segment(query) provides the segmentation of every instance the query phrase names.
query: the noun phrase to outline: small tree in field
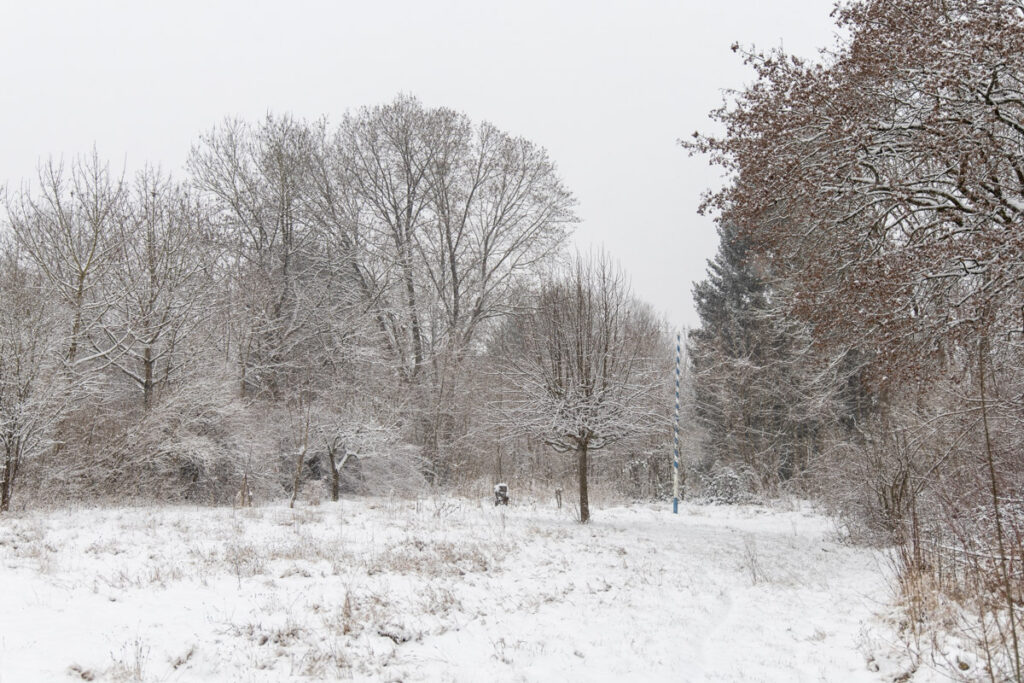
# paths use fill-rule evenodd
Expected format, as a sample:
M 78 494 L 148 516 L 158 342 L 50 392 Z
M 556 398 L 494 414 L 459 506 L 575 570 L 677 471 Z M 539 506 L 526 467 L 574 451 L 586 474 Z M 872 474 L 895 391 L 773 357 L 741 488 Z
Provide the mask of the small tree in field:
M 507 363 L 506 374 L 512 385 L 511 413 L 517 428 L 537 437 L 559 452 L 575 451 L 579 483 L 581 523 L 589 521 L 588 484 L 588 453 L 623 438 L 652 428 L 657 421 L 657 413 L 651 406 L 660 384 L 655 362 L 663 339 L 661 327 L 649 308 L 632 297 L 624 274 L 605 255 L 594 258 L 578 256 L 567 267 L 542 283 L 529 308 L 512 318 L 499 337 L 499 351 Z

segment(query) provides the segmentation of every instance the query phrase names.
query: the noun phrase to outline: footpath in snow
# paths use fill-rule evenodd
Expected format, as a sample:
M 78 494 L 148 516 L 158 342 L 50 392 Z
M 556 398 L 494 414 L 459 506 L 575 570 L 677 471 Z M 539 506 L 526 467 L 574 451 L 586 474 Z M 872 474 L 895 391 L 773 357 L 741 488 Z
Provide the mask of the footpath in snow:
M 892 646 L 879 614 L 891 599 L 879 553 L 835 543 L 829 521 L 806 510 L 682 505 L 678 516 L 662 505 L 596 509 L 590 526 L 575 524 L 569 511 L 528 504 L 497 508 L 474 501 L 441 498 L 416 501 L 365 499 L 293 509 L 276 505 L 243 510 L 182 507 L 98 509 L 4 515 L 0 520 L 0 683 L 72 680 L 119 681 L 267 681 L 325 679 L 384 681 L 890 681 L 874 658 Z

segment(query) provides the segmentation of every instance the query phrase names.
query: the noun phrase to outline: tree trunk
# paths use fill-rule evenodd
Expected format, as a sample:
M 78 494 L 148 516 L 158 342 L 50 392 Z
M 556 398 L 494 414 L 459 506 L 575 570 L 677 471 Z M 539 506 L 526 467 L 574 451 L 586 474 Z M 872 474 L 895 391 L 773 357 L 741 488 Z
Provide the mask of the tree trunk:
M 590 516 L 589 511 L 588 488 L 588 445 L 586 441 L 578 441 L 576 450 L 579 479 L 580 509 L 580 523 L 588 523 Z
M 340 472 L 345 465 L 351 454 L 347 451 L 347 446 L 335 447 L 337 446 L 328 446 L 328 457 L 331 470 L 331 498 L 334 502 L 338 501 L 340 493 Z M 341 455 L 339 463 L 337 457 L 339 450 Z
M 154 367 L 155 363 L 152 357 L 152 346 L 145 346 L 143 354 L 143 379 L 144 409 L 148 412 L 152 405 L 152 397 L 154 385 Z
M 331 474 L 331 499 L 333 502 L 337 502 L 339 498 L 340 483 L 339 468 L 336 466 L 333 451 L 330 456 Z
M 84 285 L 85 275 L 80 273 L 78 279 L 74 303 L 74 317 L 71 334 L 70 346 L 68 352 L 68 367 L 72 366 L 76 360 L 79 336 L 81 331 L 82 323 L 82 311 L 84 296 Z
M 306 452 L 305 445 L 300 450 L 297 456 L 296 467 L 293 485 L 293 490 L 290 502 L 288 507 L 293 508 L 297 498 L 301 482 L 302 469 Z
M 0 479 L 0 512 L 4 512 L 8 511 L 14 483 L 14 478 L 16 474 L 17 464 L 16 459 L 11 457 L 10 453 L 5 454 L 3 473 Z

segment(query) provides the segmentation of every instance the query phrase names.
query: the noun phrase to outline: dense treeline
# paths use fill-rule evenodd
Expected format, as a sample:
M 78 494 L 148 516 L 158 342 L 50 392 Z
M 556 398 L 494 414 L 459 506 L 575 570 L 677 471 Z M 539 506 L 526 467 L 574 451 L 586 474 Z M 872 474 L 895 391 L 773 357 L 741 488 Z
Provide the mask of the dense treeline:
M 505 409 L 535 390 L 498 371 L 510 340 L 492 341 L 517 316 L 532 315 L 534 296 L 560 286 L 567 237 L 577 220 L 573 200 L 544 149 L 451 110 L 427 108 L 411 97 L 400 97 L 391 103 L 347 114 L 338 125 L 274 115 L 256 123 L 227 120 L 197 140 L 180 180 L 150 166 L 128 178 L 96 155 L 44 164 L 35 181 L 6 193 L 7 218 L 0 250 L 0 369 L 1 509 L 9 509 L 15 490 L 24 503 L 103 497 L 227 502 L 233 498 L 296 496 L 307 480 L 319 479 L 334 498 L 347 487 L 386 493 L 430 485 L 448 487 L 511 479 L 520 485 L 572 483 L 572 462 L 550 457 L 540 436 L 509 421 L 518 413 Z M 619 280 L 562 292 L 567 298 L 612 294 L 623 310 L 615 325 L 641 319 L 655 332 L 603 381 L 631 385 L 640 378 L 660 388 L 669 374 L 649 372 L 668 355 L 664 328 Z M 643 458 L 653 427 L 647 423 L 614 434 L 628 439 L 593 473 L 636 495 L 661 494 L 667 469 Z M 580 335 L 608 332 L 594 320 Z
M 1020 643 L 1024 517 L 1020 516 L 1024 469 L 1022 355 L 1024 190 L 1024 5 L 1018 0 L 859 0 L 840 4 L 835 15 L 844 38 L 818 62 L 807 62 L 778 51 L 745 53 L 757 80 L 714 114 L 726 131 L 720 136 L 698 136 L 689 145 L 729 171 L 729 184 L 706 198 L 705 209 L 717 213 L 723 244 L 707 280 L 695 290 L 704 325 L 691 336 L 697 414 L 709 437 L 711 466 L 745 467 L 760 486 L 773 487 L 794 479 L 819 490 L 845 515 L 852 529 L 898 545 L 901 585 L 909 608 L 908 640 L 936 623 L 963 630 L 992 680 L 1021 679 Z

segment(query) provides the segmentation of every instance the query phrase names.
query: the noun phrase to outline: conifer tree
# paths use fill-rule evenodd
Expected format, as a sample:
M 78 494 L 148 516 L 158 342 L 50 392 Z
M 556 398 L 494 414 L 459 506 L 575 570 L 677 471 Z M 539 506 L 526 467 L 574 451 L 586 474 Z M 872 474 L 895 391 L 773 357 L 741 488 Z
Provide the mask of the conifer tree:
M 708 263 L 708 277 L 694 286 L 694 299 L 702 325 L 689 334 L 689 351 L 695 394 L 695 415 L 704 432 L 702 469 L 707 473 L 717 465 L 739 466 L 752 477 L 749 483 L 770 489 L 804 471 L 813 452 L 817 438 L 834 405 L 835 377 L 819 371 L 804 328 L 786 316 L 783 308 L 775 304 L 782 296 L 768 281 L 766 272 L 761 268 L 740 229 L 724 222 L 719 228 L 720 244 L 717 255 Z

